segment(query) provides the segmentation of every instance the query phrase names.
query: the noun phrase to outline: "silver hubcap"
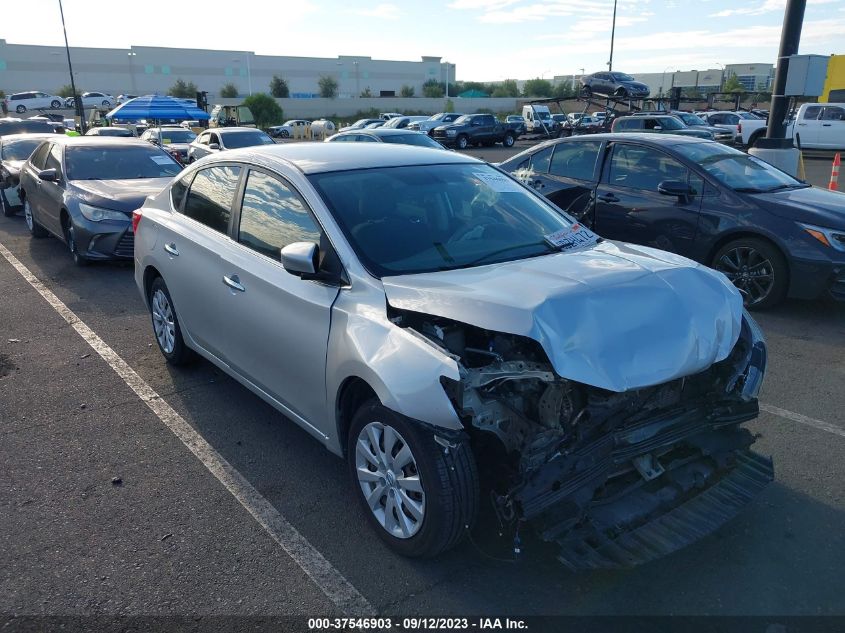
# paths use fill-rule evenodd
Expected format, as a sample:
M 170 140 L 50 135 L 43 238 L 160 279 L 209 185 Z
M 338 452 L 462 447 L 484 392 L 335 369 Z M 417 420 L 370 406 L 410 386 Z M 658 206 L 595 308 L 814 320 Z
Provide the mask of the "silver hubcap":
M 156 338 L 159 345 L 164 352 L 169 354 L 173 352 L 175 340 L 175 325 L 173 311 L 165 293 L 158 288 L 153 295 L 151 303 L 153 324 Z
M 393 427 L 377 422 L 371 422 L 362 429 L 358 437 L 356 448 L 356 468 L 358 480 L 366 502 L 380 524 L 394 537 L 404 539 L 410 538 L 417 533 L 422 524 L 425 512 L 425 498 L 415 459 L 406 441 Z
M 31 208 L 29 201 L 25 201 L 24 206 L 24 212 L 25 220 L 29 230 L 33 230 L 33 220 Z

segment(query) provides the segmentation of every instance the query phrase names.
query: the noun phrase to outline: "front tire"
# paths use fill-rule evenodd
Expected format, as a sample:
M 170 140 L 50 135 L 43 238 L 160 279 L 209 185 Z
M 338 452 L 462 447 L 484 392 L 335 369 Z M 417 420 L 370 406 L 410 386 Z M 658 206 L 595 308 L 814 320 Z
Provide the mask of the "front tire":
M 513 146 L 515 142 L 515 138 L 514 135 L 510 134 L 506 134 L 504 137 L 503 142 L 502 142 L 504 147 L 509 148 Z
M 465 150 L 469 145 L 469 141 L 467 135 L 460 135 L 456 140 L 456 142 L 458 149 Z
M 24 215 L 26 223 L 32 237 L 35 238 L 44 238 L 48 236 L 47 230 L 36 221 L 33 215 L 31 206 L 28 200 L 24 198 Z
M 16 108 L 16 112 L 20 114 L 25 113 L 27 110 L 26 106 L 22 105 L 18 105 Z
M 57 100 L 53 100 L 51 103 L 51 108 L 53 109 L 57 109 L 61 108 L 61 102 Z
M 161 277 L 156 277 L 150 287 L 148 298 L 154 335 L 160 351 L 168 363 L 175 366 L 183 365 L 189 363 L 195 356 L 193 351 L 185 345 L 180 326 L 173 302 L 166 285 Z
M 361 407 L 352 420 L 349 435 L 347 458 L 350 474 L 360 502 L 369 522 L 383 541 L 400 554 L 411 557 L 432 557 L 455 546 L 470 530 L 477 514 L 479 489 L 475 460 L 466 442 L 458 441 L 454 447 L 447 448 L 436 442 L 431 431 L 410 421 L 372 400 Z
M 75 231 L 72 220 L 68 218 L 65 224 L 65 235 L 66 243 L 71 254 L 75 265 L 80 267 L 88 265 L 88 260 L 79 250 L 76 238 Z
M 289 138 L 290 134 L 287 130 L 281 130 L 279 134 L 280 137 L 284 139 L 285 139 Z
M 710 266 L 726 275 L 731 282 L 743 293 L 743 302 L 748 309 L 761 310 L 770 308 L 781 302 L 787 294 L 789 279 L 789 270 L 785 259 L 779 249 L 769 242 L 758 238 L 741 238 L 724 245 L 715 255 Z

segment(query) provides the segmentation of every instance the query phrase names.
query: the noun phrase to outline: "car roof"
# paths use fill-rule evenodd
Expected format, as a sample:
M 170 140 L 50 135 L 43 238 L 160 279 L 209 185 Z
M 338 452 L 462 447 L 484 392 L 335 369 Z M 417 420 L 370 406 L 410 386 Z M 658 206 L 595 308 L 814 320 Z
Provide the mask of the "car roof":
M 392 136 L 413 134 L 414 135 L 422 135 L 423 133 L 414 130 L 381 127 L 378 128 L 370 129 L 366 131 L 360 130 L 351 130 L 338 133 L 343 136 L 363 133 L 375 136 Z
M 227 127 L 223 128 L 215 128 L 211 130 L 222 134 L 225 134 L 233 132 L 254 131 L 261 132 L 258 128 L 244 127 Z
M 668 134 L 638 133 L 601 133 L 575 136 L 547 141 L 528 150 L 524 153 L 540 148 L 560 143 L 587 141 L 637 141 L 656 145 L 667 146 L 700 143 L 717 143 L 708 139 L 680 135 Z
M 463 154 L 426 147 L 396 144 L 372 143 L 304 143 L 302 144 L 275 144 L 231 150 L 213 157 L 210 162 L 224 162 L 238 160 L 247 162 L 254 161 L 270 166 L 274 163 L 289 163 L 305 174 L 311 174 L 358 169 L 444 164 L 472 164 L 483 165 L 483 161 Z M 206 158 L 203 162 L 208 166 L 210 159 Z
M 55 142 L 67 146 L 132 146 L 151 147 L 151 144 L 136 137 L 93 136 L 77 136 L 55 135 L 51 137 Z
M 0 143 L 6 143 L 26 139 L 45 139 L 56 138 L 59 136 L 54 133 L 20 133 L 5 135 L 0 138 Z

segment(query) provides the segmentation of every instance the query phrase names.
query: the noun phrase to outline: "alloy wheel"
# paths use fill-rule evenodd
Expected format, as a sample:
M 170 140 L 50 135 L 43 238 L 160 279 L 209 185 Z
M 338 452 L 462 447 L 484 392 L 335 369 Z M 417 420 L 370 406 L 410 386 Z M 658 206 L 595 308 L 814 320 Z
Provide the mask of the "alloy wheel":
M 173 352 L 175 344 L 175 322 L 172 308 L 167 296 L 161 289 L 157 289 L 154 293 L 151 300 L 153 325 L 156 338 L 159 345 L 164 352 L 168 354 Z
M 727 276 L 730 281 L 738 288 L 743 295 L 746 305 L 752 306 L 765 300 L 770 294 L 775 283 L 774 267 L 771 261 L 757 250 L 747 246 L 739 246 L 724 253 L 716 264 L 715 268 Z
M 425 498 L 415 458 L 408 443 L 396 429 L 380 422 L 371 422 L 362 428 L 357 440 L 355 462 L 358 481 L 367 504 L 380 525 L 393 536 L 400 539 L 407 539 L 415 535 L 422 526 L 425 513 Z

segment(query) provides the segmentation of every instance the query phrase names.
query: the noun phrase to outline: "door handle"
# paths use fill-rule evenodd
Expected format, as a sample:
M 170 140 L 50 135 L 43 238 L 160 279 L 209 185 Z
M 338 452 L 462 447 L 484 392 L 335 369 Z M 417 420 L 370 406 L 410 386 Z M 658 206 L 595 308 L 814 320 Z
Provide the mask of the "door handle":
M 832 125 L 829 123 L 825 124 L 822 124 L 823 127 L 829 127 Z
M 166 243 L 164 246 L 164 250 L 171 255 L 175 257 L 179 256 L 179 252 L 176 248 L 174 243 Z
M 596 197 L 600 200 L 604 202 L 618 202 L 619 198 L 613 194 L 604 194 Z
M 233 275 L 230 277 L 224 275 L 222 280 L 224 284 L 233 289 L 241 292 L 245 292 L 245 287 L 241 284 L 238 275 Z

